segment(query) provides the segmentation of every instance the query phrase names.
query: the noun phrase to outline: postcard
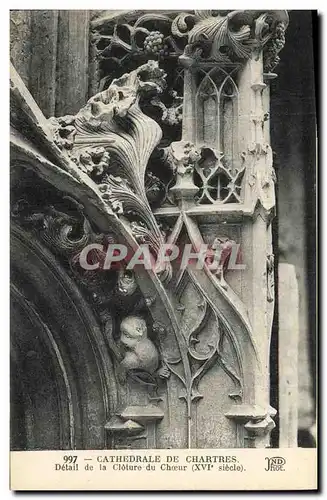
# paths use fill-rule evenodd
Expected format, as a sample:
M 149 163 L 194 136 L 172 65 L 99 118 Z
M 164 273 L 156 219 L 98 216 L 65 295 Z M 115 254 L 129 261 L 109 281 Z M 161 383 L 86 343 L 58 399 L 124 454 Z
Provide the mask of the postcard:
M 10 11 L 10 76 L 11 348 L 11 452 L 11 490 L 317 490 L 316 379 L 316 197 L 317 143 L 314 46 L 318 28 L 316 11 L 250 10 L 14 10 Z

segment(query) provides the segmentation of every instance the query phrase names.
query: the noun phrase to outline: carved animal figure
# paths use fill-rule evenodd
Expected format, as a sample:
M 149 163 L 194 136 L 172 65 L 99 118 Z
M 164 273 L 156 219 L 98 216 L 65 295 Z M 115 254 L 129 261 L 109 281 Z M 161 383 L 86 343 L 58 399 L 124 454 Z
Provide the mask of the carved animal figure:
M 130 316 L 123 319 L 121 323 L 121 334 L 120 341 L 126 350 L 125 355 L 120 365 L 127 371 L 134 370 L 143 370 L 151 374 L 155 372 L 159 364 L 159 358 L 157 350 L 153 342 L 149 339 L 145 320 L 136 316 Z

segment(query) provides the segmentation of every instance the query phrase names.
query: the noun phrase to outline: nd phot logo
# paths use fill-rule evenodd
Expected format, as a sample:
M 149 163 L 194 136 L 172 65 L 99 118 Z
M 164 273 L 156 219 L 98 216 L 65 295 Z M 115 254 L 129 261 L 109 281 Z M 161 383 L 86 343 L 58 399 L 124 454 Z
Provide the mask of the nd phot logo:
M 284 471 L 284 465 L 286 464 L 286 460 L 282 457 L 265 457 L 265 460 L 267 460 L 267 465 L 265 469 L 267 471 Z

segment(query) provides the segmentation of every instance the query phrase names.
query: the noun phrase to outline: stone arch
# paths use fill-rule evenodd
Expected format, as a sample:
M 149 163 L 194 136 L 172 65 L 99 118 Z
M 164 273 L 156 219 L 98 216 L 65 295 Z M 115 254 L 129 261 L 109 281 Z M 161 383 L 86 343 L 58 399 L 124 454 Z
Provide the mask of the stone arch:
M 11 241 L 12 315 L 11 377 L 12 383 L 12 425 L 13 449 L 97 449 L 106 447 L 105 423 L 110 417 L 116 403 L 116 382 L 108 347 L 93 313 L 76 286 L 50 252 L 19 227 L 13 224 Z

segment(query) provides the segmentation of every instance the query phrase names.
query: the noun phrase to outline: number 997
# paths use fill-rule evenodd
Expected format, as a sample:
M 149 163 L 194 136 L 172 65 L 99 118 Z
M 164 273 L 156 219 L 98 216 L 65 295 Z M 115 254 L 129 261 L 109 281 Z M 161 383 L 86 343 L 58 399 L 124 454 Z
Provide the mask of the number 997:
M 65 455 L 63 458 L 64 462 L 68 464 L 72 464 L 76 463 L 77 457 L 78 456 L 69 455 Z

